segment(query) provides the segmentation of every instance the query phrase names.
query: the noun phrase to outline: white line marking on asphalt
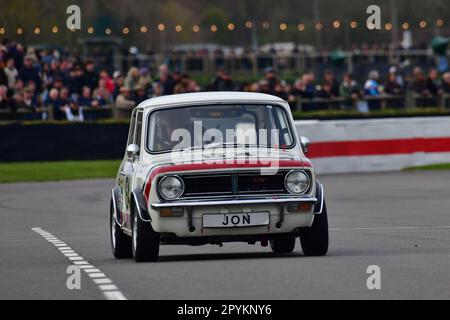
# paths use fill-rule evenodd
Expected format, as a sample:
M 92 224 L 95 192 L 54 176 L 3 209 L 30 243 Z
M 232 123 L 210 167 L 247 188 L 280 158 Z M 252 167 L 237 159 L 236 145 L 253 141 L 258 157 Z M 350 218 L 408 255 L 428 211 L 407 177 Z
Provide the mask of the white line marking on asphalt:
M 62 254 L 71 261 L 72 264 L 76 266 L 85 271 L 88 276 L 98 287 L 102 292 L 104 296 L 107 300 L 127 300 L 125 296 L 119 290 L 117 286 L 99 269 L 92 265 L 88 262 L 65 243 L 60 240 L 56 237 L 50 233 L 40 228 L 32 228 L 31 230 L 35 232 L 41 236 L 50 243 L 54 245 L 60 252 Z
M 125 296 L 119 291 L 105 291 L 104 294 L 108 300 L 127 300 Z
M 432 226 L 428 227 L 371 227 L 363 228 L 365 227 L 349 228 L 330 228 L 330 231 L 392 231 L 413 230 L 446 230 L 450 229 L 450 226 Z

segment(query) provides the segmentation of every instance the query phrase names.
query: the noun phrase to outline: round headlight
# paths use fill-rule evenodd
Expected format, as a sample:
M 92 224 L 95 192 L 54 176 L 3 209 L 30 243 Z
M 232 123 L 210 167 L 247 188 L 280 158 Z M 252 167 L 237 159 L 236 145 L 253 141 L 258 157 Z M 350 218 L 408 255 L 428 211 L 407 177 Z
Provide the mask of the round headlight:
M 286 177 L 285 181 L 285 185 L 289 193 L 296 194 L 300 195 L 305 193 L 309 190 L 310 186 L 310 179 L 308 175 L 304 172 L 300 171 L 291 171 Z
M 184 192 L 184 184 L 182 180 L 178 177 L 174 176 L 167 176 L 162 179 L 159 184 L 159 192 L 162 197 L 166 200 L 174 200 L 180 197 L 181 197 Z

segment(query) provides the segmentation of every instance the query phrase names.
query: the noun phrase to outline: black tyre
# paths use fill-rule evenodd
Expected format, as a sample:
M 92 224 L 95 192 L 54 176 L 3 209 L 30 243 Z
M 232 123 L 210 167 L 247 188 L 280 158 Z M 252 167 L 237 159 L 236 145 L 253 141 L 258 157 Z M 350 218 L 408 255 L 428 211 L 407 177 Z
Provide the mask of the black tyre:
M 136 262 L 154 262 L 158 260 L 159 255 L 160 239 L 159 234 L 155 232 L 149 222 L 145 222 L 140 218 L 136 208 L 134 208 L 133 211 L 132 238 L 132 249 L 134 258 Z
M 132 253 L 131 238 L 123 233 L 123 232 L 119 225 L 118 225 L 114 216 L 114 212 L 113 203 L 111 199 L 110 210 L 110 234 L 111 244 L 113 256 L 117 259 L 129 259 L 133 257 Z
M 296 239 L 292 237 L 293 238 L 283 238 L 272 240 L 270 243 L 271 248 L 274 253 L 281 254 L 285 254 L 294 252 Z
M 328 221 L 326 204 L 324 204 L 324 208 L 322 214 L 315 216 L 313 225 L 309 228 L 305 228 L 301 230 L 300 234 L 300 238 L 301 244 L 303 251 L 306 256 L 324 256 L 328 253 L 329 245 L 329 236 Z

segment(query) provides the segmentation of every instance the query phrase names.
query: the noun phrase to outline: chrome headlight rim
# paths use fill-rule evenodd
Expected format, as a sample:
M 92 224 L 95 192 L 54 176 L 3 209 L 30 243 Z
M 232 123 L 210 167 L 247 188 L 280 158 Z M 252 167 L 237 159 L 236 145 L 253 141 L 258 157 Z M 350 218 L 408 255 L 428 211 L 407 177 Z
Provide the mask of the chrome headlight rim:
M 312 181 L 311 176 L 306 170 L 292 170 L 286 174 L 284 182 L 287 192 L 292 195 L 296 195 L 299 196 L 308 194 L 308 193 L 311 189 L 312 185 Z M 294 173 L 301 173 L 305 175 L 307 179 L 307 182 L 308 186 L 303 192 L 299 193 L 292 192 L 288 186 L 288 179 L 291 174 L 293 174 Z
M 185 191 L 185 185 L 184 181 L 180 176 L 176 175 L 167 175 L 169 176 L 165 176 L 159 180 L 158 187 L 158 193 L 162 199 L 163 199 L 167 201 L 173 201 L 181 198 L 183 195 Z M 177 197 L 173 198 L 169 198 L 165 196 L 164 195 L 161 191 L 161 187 L 162 183 L 168 179 L 170 178 L 174 178 L 178 180 L 181 184 L 181 191 L 179 195 Z

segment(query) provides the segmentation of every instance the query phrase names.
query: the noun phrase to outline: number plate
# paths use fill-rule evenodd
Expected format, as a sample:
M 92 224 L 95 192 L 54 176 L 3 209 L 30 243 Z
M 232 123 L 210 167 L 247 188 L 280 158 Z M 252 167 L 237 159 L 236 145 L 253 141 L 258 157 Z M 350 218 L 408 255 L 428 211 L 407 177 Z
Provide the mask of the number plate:
M 203 228 L 228 228 L 245 227 L 266 226 L 270 224 L 270 217 L 269 212 L 257 212 L 253 213 L 231 214 L 205 214 L 203 217 Z

